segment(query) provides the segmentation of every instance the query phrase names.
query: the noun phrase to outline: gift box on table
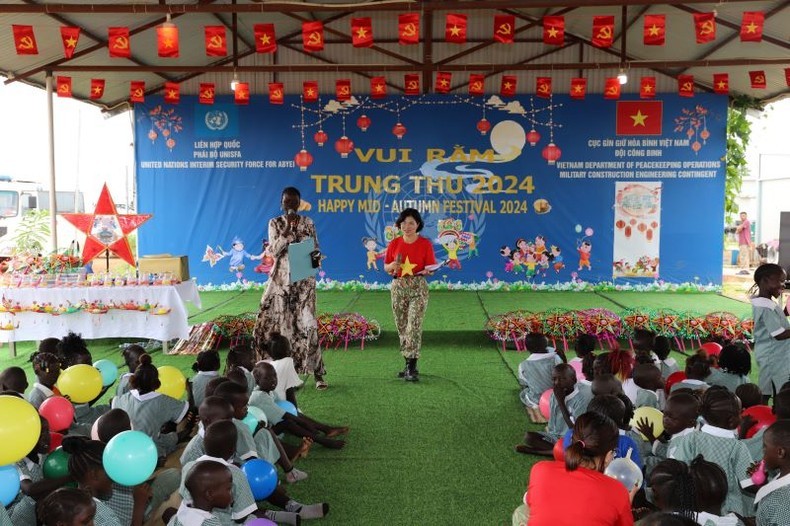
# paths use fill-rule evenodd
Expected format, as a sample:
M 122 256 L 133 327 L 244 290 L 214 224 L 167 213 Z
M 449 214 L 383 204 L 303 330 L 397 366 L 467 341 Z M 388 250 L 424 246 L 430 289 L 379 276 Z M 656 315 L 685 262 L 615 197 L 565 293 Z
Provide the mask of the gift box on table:
M 139 270 L 142 273 L 157 274 L 170 273 L 182 281 L 190 280 L 188 258 L 186 255 L 182 256 L 173 256 L 169 254 L 153 255 L 143 256 L 138 260 Z

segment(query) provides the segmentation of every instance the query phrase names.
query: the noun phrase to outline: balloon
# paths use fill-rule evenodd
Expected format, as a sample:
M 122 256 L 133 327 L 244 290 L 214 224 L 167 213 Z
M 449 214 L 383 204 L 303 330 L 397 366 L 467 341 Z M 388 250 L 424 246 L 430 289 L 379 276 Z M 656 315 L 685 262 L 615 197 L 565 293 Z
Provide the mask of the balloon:
M 701 349 L 705 351 L 710 356 L 719 356 L 722 349 L 721 345 L 715 342 L 707 342 L 701 345 Z
M 643 475 L 641 469 L 629 458 L 615 458 L 607 467 L 604 474 L 621 482 L 629 492 L 635 487 L 641 486 L 643 481 Z
M 78 364 L 69 367 L 62 372 L 57 381 L 57 386 L 63 396 L 68 396 L 73 403 L 86 403 L 92 401 L 100 394 L 102 387 L 102 377 L 100 372 L 92 366 L 87 364 Z
M 108 442 L 103 453 L 103 466 L 108 476 L 116 483 L 127 486 L 134 486 L 146 481 L 153 473 L 156 468 L 158 457 L 157 449 L 151 437 L 140 431 L 129 430 L 119 433 Z
M 553 458 L 557 461 L 564 461 L 564 448 L 563 439 L 562 437 L 557 440 L 554 446 L 553 451 Z
M 776 416 L 772 411 L 771 407 L 764 405 L 756 405 L 745 409 L 742 413 L 742 417 L 750 416 L 757 422 L 750 427 L 746 434 L 746 438 L 750 438 L 755 435 L 758 431 L 771 425 L 777 420 Z
M 758 466 L 751 476 L 751 479 L 754 484 L 759 485 L 765 484 L 767 479 L 767 475 L 765 465 L 765 461 L 761 460 L 758 464 Z
M 290 402 L 286 400 L 278 400 L 275 404 L 286 412 L 294 416 L 298 416 L 297 408 Z
M 586 378 L 583 373 L 582 368 L 582 362 L 580 361 L 575 360 L 573 361 L 569 361 L 568 364 L 569 365 L 573 368 L 576 373 L 576 376 L 577 380 L 582 380 Z
M 264 518 L 258 518 L 251 521 L 245 523 L 246 526 L 276 526 L 278 525 L 274 522 L 268 519 Z
M 664 430 L 663 421 L 663 413 L 656 408 L 648 407 L 640 407 L 635 410 L 634 415 L 630 423 L 631 428 L 636 429 L 636 422 L 642 419 L 647 420 L 653 427 L 654 436 L 658 436 L 662 434 Z M 647 438 L 642 435 L 646 441 Z
M 684 371 L 676 371 L 668 376 L 665 382 L 665 393 L 669 394 L 673 385 L 682 381 L 686 379 L 686 375 Z
M 44 400 L 39 409 L 39 414 L 47 420 L 51 431 L 59 432 L 68 429 L 74 421 L 74 405 L 62 396 L 53 396 Z
M 578 223 L 575 227 L 576 234 L 577 233 L 581 233 L 582 230 L 582 226 L 579 224 Z
M 585 235 L 588 236 L 592 236 L 594 233 L 593 229 L 588 227 L 585 231 Z
M 166 365 L 158 367 L 160 386 L 156 391 L 176 399 L 181 399 L 186 390 L 186 378 L 180 370 L 173 366 Z
M 268 425 L 268 419 L 264 411 L 258 407 L 254 406 L 248 406 L 248 413 L 255 417 L 257 421 L 262 422 Z
M 250 485 L 253 495 L 256 501 L 263 500 L 270 496 L 276 487 L 278 482 L 278 476 L 274 466 L 270 463 L 262 459 L 251 459 L 244 464 L 242 469 L 246 476 Z
M 53 432 L 49 432 L 50 440 L 49 452 L 52 452 L 61 446 L 64 437 L 61 433 Z
M 549 419 L 550 417 L 550 398 L 552 394 L 552 389 L 548 389 L 540 397 L 538 406 L 541 414 L 544 418 Z
M 68 462 L 70 455 L 61 448 L 58 448 L 51 452 L 44 461 L 43 468 L 44 477 L 50 479 L 59 478 L 68 475 Z
M 0 502 L 5 507 L 15 500 L 20 490 L 19 472 L 14 464 L 0 467 Z
M 118 377 L 118 368 L 114 363 L 106 359 L 101 359 L 94 363 L 93 367 L 97 369 L 101 373 L 102 379 L 102 384 L 104 387 L 112 385 Z
M 0 425 L 0 466 L 14 464 L 30 453 L 39 441 L 41 429 L 40 417 L 34 406 L 25 400 L 16 396 L 6 395 L 0 395 L 0 414 L 2 418 Z
M 251 433 L 254 433 L 258 425 L 258 421 L 255 416 L 248 412 L 242 420 L 242 421 L 249 429 Z

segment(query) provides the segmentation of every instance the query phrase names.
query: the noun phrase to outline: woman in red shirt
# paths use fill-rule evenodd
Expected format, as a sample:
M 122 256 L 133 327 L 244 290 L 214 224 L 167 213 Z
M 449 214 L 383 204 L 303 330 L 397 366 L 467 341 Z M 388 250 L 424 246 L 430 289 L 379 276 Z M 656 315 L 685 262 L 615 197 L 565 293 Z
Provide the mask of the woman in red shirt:
M 384 270 L 394 277 L 391 288 L 391 303 L 399 335 L 401 353 L 406 362 L 405 369 L 398 375 L 408 381 L 418 381 L 418 374 L 416 364 L 420 354 L 423 318 L 428 302 L 428 287 L 424 276 L 433 274 L 430 270 L 425 268 L 436 264 L 432 241 L 419 235 L 425 225 L 417 209 L 406 208 L 400 214 L 395 224 L 403 233 L 391 241 L 386 250 Z
M 631 499 L 639 487 L 635 487 L 630 495 L 622 483 L 602 473 L 613 458 L 619 435 L 617 425 L 608 417 L 599 413 L 589 412 L 580 416 L 574 425 L 571 445 L 566 449 L 564 462 L 554 461 L 539 462 L 533 466 L 525 499 L 529 512 L 529 526 L 629 526 L 634 524 L 631 508 Z

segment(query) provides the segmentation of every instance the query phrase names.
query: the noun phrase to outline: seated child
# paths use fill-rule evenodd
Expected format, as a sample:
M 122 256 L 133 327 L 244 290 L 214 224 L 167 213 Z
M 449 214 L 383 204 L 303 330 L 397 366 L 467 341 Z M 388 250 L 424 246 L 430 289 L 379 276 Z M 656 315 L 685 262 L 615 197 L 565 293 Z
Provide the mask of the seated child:
M 190 504 L 183 502 L 173 518 L 168 522 L 168 526 L 223 526 L 221 519 L 212 513 L 214 509 L 225 509 L 231 506 L 233 499 L 233 479 L 231 471 L 226 464 L 210 460 L 206 460 L 195 463 L 184 484 L 192 499 Z
M 58 356 L 61 362 L 61 366 L 64 370 L 73 365 L 84 364 L 92 366 L 93 362 L 92 356 L 87 347 L 85 340 L 78 334 L 71 332 L 63 337 L 58 345 Z M 74 433 L 89 435 L 91 426 L 99 416 L 107 412 L 110 408 L 107 404 L 95 405 L 98 400 L 106 393 L 110 386 L 104 386 L 94 399 L 86 403 L 74 403 L 75 415 L 75 424 L 69 429 Z
M 722 510 L 726 513 L 733 512 L 743 516 L 750 502 L 742 493 L 739 482 L 745 478 L 752 459 L 746 446 L 737 439 L 736 430 L 740 422 L 741 407 L 739 399 L 725 388 L 717 386 L 708 389 L 702 397 L 701 414 L 706 423 L 700 429 L 677 439 L 674 443 L 675 449 L 672 455 L 676 459 L 689 463 L 700 454 L 706 459 L 719 465 L 727 473 L 728 493 Z
M 97 516 L 97 505 L 90 493 L 84 490 L 70 487 L 63 487 L 51 493 L 38 504 L 37 509 L 38 522 L 43 526 L 78 526 L 90 524 L 101 525 Z M 0 521 L 1 525 L 7 523 Z
M 790 523 L 790 469 L 790 420 L 779 420 L 769 427 L 764 435 L 764 457 L 765 469 L 771 471 L 778 471 L 777 476 L 759 489 L 754 501 L 757 508 L 756 517 L 758 526 L 784 525 Z
M 593 396 L 606 395 L 617 395 L 623 393 L 622 384 L 612 373 L 603 373 L 597 375 L 590 384 L 591 390 Z
M 296 372 L 290 349 L 290 343 L 287 338 L 274 331 L 270 336 L 267 346 L 268 355 L 272 358 L 267 360 L 274 368 L 276 372 L 278 381 L 277 386 L 274 391 L 277 398 L 283 400 L 287 400 L 293 404 L 298 408 L 295 391 L 304 384 Z
M 37 409 L 39 409 L 44 400 L 54 395 L 56 391 L 55 385 L 60 375 L 60 363 L 56 355 L 46 352 L 37 351 L 32 353 L 29 359 L 32 364 L 34 373 L 37 379 L 28 395 L 28 401 Z
M 526 407 L 531 421 L 535 423 L 546 423 L 545 418 L 541 415 L 538 406 L 541 395 L 552 386 L 552 371 L 555 366 L 562 363 L 561 357 L 555 352 L 554 348 L 548 346 L 548 340 L 545 335 L 538 333 L 530 333 L 525 338 L 525 346 L 530 356 L 519 364 L 518 371 L 518 380 L 523 387 L 519 397 Z
M 0 373 L 0 391 L 8 391 L 15 392 L 23 396 L 28 387 L 28 381 L 24 370 L 21 367 L 13 366 L 7 368 Z
M 718 369 L 711 369 L 709 376 L 704 380 L 710 385 L 719 385 L 725 387 L 732 392 L 735 392 L 738 387 L 749 382 L 748 376 L 751 370 L 751 356 L 744 346 L 739 344 L 730 344 L 724 346 L 721 351 L 718 360 Z
M 147 354 L 141 345 L 133 344 L 125 347 L 122 352 L 124 362 L 127 367 L 129 372 L 125 373 L 119 377 L 117 386 L 116 387 L 116 396 L 120 396 L 127 393 L 131 389 L 130 385 L 130 381 L 139 363 L 139 357 L 144 354 Z
M 96 420 L 91 431 L 91 440 L 96 440 L 106 444 L 113 437 L 120 432 L 132 429 L 131 421 L 127 413 L 121 409 L 112 409 Z
M 671 349 L 670 344 L 670 340 L 666 336 L 660 335 L 655 337 L 653 351 L 659 361 L 658 365 L 661 371 L 662 380 L 665 380 L 671 374 L 680 370 L 676 360 L 670 356 Z
M 248 345 L 238 345 L 231 348 L 228 353 L 226 359 L 226 363 L 225 374 L 227 375 L 232 370 L 237 368 L 242 371 L 246 380 L 248 395 L 251 395 L 256 385 L 251 371 L 254 367 L 253 354 Z
M 758 385 L 751 383 L 746 383 L 739 386 L 735 389 L 735 393 L 741 401 L 743 410 L 763 403 L 762 397 L 762 393 Z
M 790 420 L 790 390 L 783 390 L 776 394 L 773 400 L 772 412 L 776 415 L 777 420 Z M 753 461 L 760 461 L 763 457 L 763 436 L 767 428 L 762 428 L 749 438 L 742 438 L 742 442 L 746 445 L 750 452 Z M 751 416 L 747 415 L 743 419 L 740 432 L 740 436 L 744 437 L 748 430 L 755 422 Z
M 592 369 L 592 363 L 595 357 L 594 352 L 597 340 L 595 336 L 590 334 L 582 333 L 577 336 L 574 347 L 576 357 L 568 361 L 569 365 L 579 361 L 584 378 L 577 378 L 578 382 L 589 384 L 592 380 L 594 376 Z
M 654 332 L 643 329 L 636 329 L 632 338 L 632 342 L 635 358 L 638 362 L 640 357 L 647 358 L 639 363 L 648 363 L 652 362 L 656 365 L 660 364 L 660 359 L 653 351 L 655 344 L 655 340 L 656 336 Z
M 673 459 L 665 459 L 655 465 L 647 478 L 646 483 L 651 502 L 661 511 L 674 514 L 695 520 L 694 482 L 686 463 Z
M 685 371 L 686 379 L 676 383 L 670 388 L 670 394 L 679 389 L 688 388 L 695 392 L 707 390 L 710 386 L 705 381 L 710 374 L 710 360 L 704 352 L 687 357 Z
M 220 360 L 219 353 L 214 350 L 200 351 L 191 368 L 197 373 L 192 377 L 191 384 L 192 394 L 195 406 L 199 407 L 205 397 L 205 388 L 207 383 L 213 378 L 219 376 Z
M 722 516 L 721 509 L 728 492 L 728 484 L 726 474 L 722 468 L 716 464 L 705 460 L 702 456 L 698 456 L 690 464 L 689 471 L 693 481 L 694 493 L 694 510 L 696 514 L 695 518 L 698 524 L 709 526 L 737 526 L 741 524 L 737 516 L 732 513 Z
M 652 364 L 639 364 L 634 368 L 633 375 L 633 381 L 637 388 L 634 404 L 635 408 L 646 407 L 650 407 L 658 409 L 662 409 L 664 400 L 664 384 L 662 380 L 660 369 Z
M 651 447 L 644 460 L 647 474 L 661 461 L 673 455 L 679 438 L 693 432 L 696 427 L 700 409 L 700 402 L 697 397 L 688 392 L 681 391 L 670 396 L 663 413 L 663 421 L 664 431 L 660 436 L 656 436 L 653 426 L 644 419 L 638 420 L 636 428 L 647 438 L 647 442 Z

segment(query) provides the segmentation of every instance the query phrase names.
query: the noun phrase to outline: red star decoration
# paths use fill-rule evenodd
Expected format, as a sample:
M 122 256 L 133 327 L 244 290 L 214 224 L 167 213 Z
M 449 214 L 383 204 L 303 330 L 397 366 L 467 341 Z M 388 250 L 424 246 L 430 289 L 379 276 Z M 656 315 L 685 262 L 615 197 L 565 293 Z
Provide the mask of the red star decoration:
M 106 250 L 113 253 L 131 265 L 135 267 L 135 260 L 130 247 L 127 236 L 145 222 L 153 216 L 149 214 L 118 214 L 113 200 L 105 183 L 99 197 L 94 213 L 72 213 L 60 214 L 64 218 L 87 236 L 82 255 L 83 263 L 87 263 L 102 253 Z

